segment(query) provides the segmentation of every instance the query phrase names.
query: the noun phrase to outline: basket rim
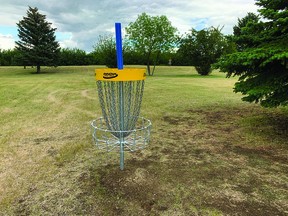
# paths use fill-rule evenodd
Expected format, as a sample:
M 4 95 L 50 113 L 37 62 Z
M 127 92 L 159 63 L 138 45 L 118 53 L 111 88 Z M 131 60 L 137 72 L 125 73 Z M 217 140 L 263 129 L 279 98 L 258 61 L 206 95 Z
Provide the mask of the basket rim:
M 147 125 L 144 125 L 146 126 L 140 128 L 136 128 L 132 130 L 121 130 L 123 131 L 115 130 L 111 130 L 107 129 L 107 126 L 106 129 L 102 127 L 102 128 L 96 125 L 95 125 L 97 121 L 100 121 L 105 118 L 102 116 L 96 119 L 92 120 L 91 125 L 94 129 L 99 130 L 105 132 L 121 133 L 125 133 L 134 132 L 145 130 L 153 126 L 152 125 L 152 124 L 150 120 L 146 118 L 139 116 L 137 121 L 139 121 L 139 119 L 140 119 L 144 120 L 145 124 L 147 121 Z M 106 127 L 106 122 L 105 125 Z

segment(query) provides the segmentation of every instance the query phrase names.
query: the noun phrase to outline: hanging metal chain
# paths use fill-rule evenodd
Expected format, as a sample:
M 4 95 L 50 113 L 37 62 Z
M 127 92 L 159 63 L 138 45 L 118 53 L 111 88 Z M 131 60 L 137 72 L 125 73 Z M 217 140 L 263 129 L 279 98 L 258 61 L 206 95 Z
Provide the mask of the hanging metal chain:
M 112 134 L 118 138 L 123 137 L 121 138 L 127 137 L 130 133 L 129 131 L 134 130 L 140 111 L 144 88 L 144 80 L 139 80 L 137 81 L 116 82 L 106 81 L 97 81 L 98 94 L 103 116 L 105 120 L 107 126 L 110 131 L 116 131 Z M 122 130 L 124 132 L 118 132 Z

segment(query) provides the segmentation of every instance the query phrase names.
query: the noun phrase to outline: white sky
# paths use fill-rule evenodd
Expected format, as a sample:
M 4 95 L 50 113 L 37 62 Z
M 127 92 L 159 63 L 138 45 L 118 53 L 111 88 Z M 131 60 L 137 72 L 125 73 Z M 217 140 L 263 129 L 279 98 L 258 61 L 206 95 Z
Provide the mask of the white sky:
M 134 22 L 139 14 L 145 12 L 150 15 L 154 16 L 159 15 L 166 15 L 167 17 L 178 30 L 182 34 L 187 32 L 192 28 L 199 30 L 211 26 L 218 27 L 216 26 L 224 27 L 222 31 L 225 34 L 232 34 L 232 27 L 237 24 L 237 19 L 243 17 L 249 12 L 257 12 L 257 7 L 254 0 L 0 0 L 0 49 L 6 49 L 13 48 L 15 44 L 14 41 L 18 40 L 16 23 L 24 17 L 29 6 L 37 7 L 42 14 L 46 15 L 47 20 L 53 23 L 53 27 L 57 28 L 56 35 L 57 39 L 60 43 L 61 47 L 79 48 L 89 52 L 93 50 L 93 46 L 96 42 L 99 35 L 114 33 L 114 22 L 121 22 L 123 31 L 130 22 Z

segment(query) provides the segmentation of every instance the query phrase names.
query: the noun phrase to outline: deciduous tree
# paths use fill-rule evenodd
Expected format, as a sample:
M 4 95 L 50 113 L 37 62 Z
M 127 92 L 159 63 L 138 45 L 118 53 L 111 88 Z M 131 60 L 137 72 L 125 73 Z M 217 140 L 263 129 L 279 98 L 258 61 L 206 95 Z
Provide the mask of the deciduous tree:
M 89 58 L 85 51 L 77 48 L 72 48 L 74 49 L 68 48 L 64 48 L 62 49 L 61 49 L 59 57 L 59 65 L 87 65 L 91 62 L 89 62 Z
M 227 49 L 228 45 L 228 41 L 221 32 L 221 29 L 212 27 L 198 31 L 194 29 L 192 29 L 190 34 L 186 34 L 186 36 L 181 39 L 180 46 L 178 52 L 182 59 L 184 59 L 187 65 L 194 65 L 197 71 L 200 75 L 207 75 L 211 73 L 212 69 L 212 64 L 216 62 L 216 61 Z
M 163 52 L 168 51 L 173 48 L 176 44 L 176 34 L 177 28 L 173 27 L 171 23 L 166 16 L 162 15 L 163 16 L 151 16 L 145 13 L 141 13 L 143 14 L 139 15 L 135 22 L 130 23 L 126 29 L 127 35 L 130 42 L 135 47 L 137 51 L 141 53 L 145 56 L 146 60 L 148 75 L 153 75 L 154 69 L 151 73 L 150 67 L 151 57 L 154 56 L 154 62 L 156 63 L 162 51 Z

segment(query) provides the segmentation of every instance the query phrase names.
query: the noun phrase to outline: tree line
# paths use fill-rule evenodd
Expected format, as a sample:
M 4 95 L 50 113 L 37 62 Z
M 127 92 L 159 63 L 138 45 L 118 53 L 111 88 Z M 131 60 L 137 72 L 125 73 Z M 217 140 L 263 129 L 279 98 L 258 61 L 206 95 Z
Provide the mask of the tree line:
M 105 50 L 88 52 L 77 48 L 61 48 L 58 55 L 57 61 L 55 61 L 55 65 L 60 66 L 71 66 L 94 65 L 109 65 L 109 60 L 106 60 L 112 56 L 103 56 L 102 53 Z M 0 66 L 23 66 L 23 62 L 21 60 L 19 51 L 15 49 L 1 50 L 0 48 Z M 130 65 L 145 65 L 146 63 L 144 56 L 140 53 L 132 51 L 125 51 L 124 56 L 125 60 L 125 64 Z M 175 53 L 168 53 L 163 53 L 158 60 L 156 65 L 169 65 L 169 59 L 176 59 Z M 181 65 L 174 61 L 173 64 L 176 65 Z M 151 65 L 153 60 L 150 60 Z M 114 57 L 111 58 L 114 59 Z M 114 67 L 114 62 L 113 65 Z M 28 66 L 30 65 L 25 65 Z

